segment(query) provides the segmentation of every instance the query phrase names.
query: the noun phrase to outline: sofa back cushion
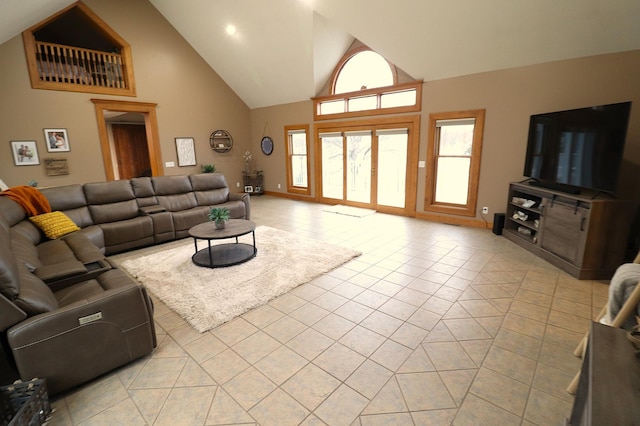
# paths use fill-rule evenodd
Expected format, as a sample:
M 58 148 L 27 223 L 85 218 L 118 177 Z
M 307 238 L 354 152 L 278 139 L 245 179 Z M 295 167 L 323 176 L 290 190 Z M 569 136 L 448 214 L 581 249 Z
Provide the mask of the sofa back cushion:
M 18 232 L 14 229 L 10 230 L 11 242 L 11 250 L 16 260 L 25 264 L 30 271 L 33 271 L 42 265 L 41 260 L 39 256 L 37 247 L 22 233 Z
M 129 180 L 121 180 L 98 183 L 89 183 L 84 185 L 84 191 L 89 206 L 89 210 L 95 224 L 115 222 L 132 218 L 138 216 L 138 206 Z
M 0 217 L 5 221 L 7 225 L 11 227 L 22 221 L 26 219 L 26 214 L 23 208 L 19 204 L 12 200 L 8 197 L 4 196 L 0 196 Z
M 131 178 L 130 180 L 131 186 L 136 197 L 139 207 L 149 206 L 158 204 L 157 198 L 156 198 L 151 178 L 147 177 Z
M 50 203 L 52 211 L 62 211 L 78 226 L 82 228 L 92 225 L 93 221 L 88 208 L 83 186 L 78 183 L 73 185 L 69 185 L 57 187 L 45 188 L 41 190 Z
M 0 218 L 8 227 L 17 232 L 24 234 L 33 244 L 37 244 L 45 239 L 43 234 L 34 224 L 29 221 L 25 212 L 20 205 L 7 197 L 3 196 L 0 199 Z
M 151 178 L 156 196 L 159 204 L 169 211 L 173 212 L 187 210 L 197 206 L 196 199 L 191 186 L 191 183 L 188 176 L 161 176 Z
M 210 206 L 223 203 L 228 201 L 229 189 L 225 177 L 220 173 L 212 173 L 210 174 L 195 174 L 189 176 L 196 199 L 199 206 Z

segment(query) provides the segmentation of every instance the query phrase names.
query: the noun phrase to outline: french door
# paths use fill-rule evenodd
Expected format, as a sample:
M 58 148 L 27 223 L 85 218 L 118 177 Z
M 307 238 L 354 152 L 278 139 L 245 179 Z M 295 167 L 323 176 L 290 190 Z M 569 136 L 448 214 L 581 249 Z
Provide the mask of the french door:
M 410 214 L 415 212 L 415 167 L 410 167 L 416 157 L 417 141 L 415 135 L 418 121 L 413 120 L 394 123 L 377 124 L 372 122 L 355 125 L 339 125 L 335 127 L 321 126 L 317 129 L 319 168 L 320 172 L 318 193 L 323 202 L 356 206 L 397 214 Z

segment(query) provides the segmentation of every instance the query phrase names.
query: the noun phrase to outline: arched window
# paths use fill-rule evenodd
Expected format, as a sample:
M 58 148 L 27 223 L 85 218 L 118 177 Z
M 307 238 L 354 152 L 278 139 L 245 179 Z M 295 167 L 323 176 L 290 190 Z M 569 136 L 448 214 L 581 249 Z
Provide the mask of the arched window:
M 396 67 L 379 54 L 366 47 L 360 47 L 347 53 L 337 65 L 331 78 L 330 83 L 329 95 L 313 98 L 314 104 L 314 116 L 315 120 L 410 112 L 420 110 L 421 100 L 422 81 L 412 81 L 399 84 Z
M 336 76 L 333 88 L 333 94 L 345 93 L 394 85 L 395 83 L 394 73 L 389 63 L 379 54 L 370 50 L 365 50 L 357 53 L 347 59 L 343 64 Z

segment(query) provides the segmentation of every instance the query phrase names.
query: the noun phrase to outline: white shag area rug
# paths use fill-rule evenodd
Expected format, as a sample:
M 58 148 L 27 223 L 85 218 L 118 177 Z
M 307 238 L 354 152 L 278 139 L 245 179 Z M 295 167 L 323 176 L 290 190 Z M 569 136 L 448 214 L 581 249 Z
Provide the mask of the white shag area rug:
M 350 249 L 299 236 L 292 233 L 265 226 L 258 226 L 255 231 L 257 253 L 256 257 L 242 264 L 229 267 L 212 269 L 193 265 L 191 258 L 195 250 L 192 238 L 187 238 L 177 247 L 125 259 L 120 262 L 121 267 L 146 287 L 170 308 L 181 316 L 200 332 L 204 332 L 232 319 L 310 280 L 343 264 L 362 253 Z M 240 237 L 240 241 L 252 245 L 251 234 Z M 199 240 L 198 249 L 206 248 L 206 242 Z M 226 239 L 216 243 L 231 243 L 235 239 Z
M 341 205 L 336 205 L 324 208 L 323 211 L 333 213 L 357 217 L 365 217 L 372 214 L 376 212 L 375 210 L 360 208 L 351 206 Z

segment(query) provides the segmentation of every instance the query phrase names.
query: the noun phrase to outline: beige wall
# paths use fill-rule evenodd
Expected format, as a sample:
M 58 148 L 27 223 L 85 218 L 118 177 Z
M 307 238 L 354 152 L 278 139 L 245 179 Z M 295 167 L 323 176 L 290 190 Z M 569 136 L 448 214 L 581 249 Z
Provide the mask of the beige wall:
M 176 161 L 174 137 L 193 136 L 196 142 L 197 167 L 165 168 L 164 173 L 169 175 L 196 172 L 202 163 L 213 163 L 226 175 L 231 187 L 241 181 L 242 155 L 248 149 L 253 155 L 252 168 L 264 170 L 266 191 L 286 194 L 286 181 L 283 126 L 309 123 L 310 135 L 314 134 L 312 102 L 308 101 L 250 110 L 153 7 L 148 1 L 87 0 L 86 4 L 132 45 L 137 94 L 135 98 L 30 89 L 21 37 L 16 37 L 0 46 L 0 94 L 0 145 L 0 178 L 10 185 L 21 185 L 35 178 L 42 186 L 105 180 L 105 175 L 99 145 L 96 120 L 91 98 L 116 99 L 157 103 L 162 162 Z M 426 159 L 428 113 L 485 108 L 486 118 L 478 206 L 489 206 L 491 220 L 493 213 L 505 211 L 508 182 L 522 179 L 528 123 L 530 114 L 629 100 L 634 102 L 626 147 L 621 196 L 640 199 L 640 78 L 640 50 L 622 53 L 575 59 L 424 83 L 419 159 Z M 43 165 L 14 167 L 9 146 L 10 140 L 36 140 L 40 157 L 68 158 L 70 172 L 68 176 L 46 177 Z M 68 129 L 72 152 L 47 154 L 42 130 L 47 127 Z M 208 144 L 209 133 L 217 129 L 227 129 L 234 136 L 234 149 L 228 154 L 213 153 Z M 276 143 L 273 155 L 266 156 L 260 152 L 260 139 L 268 133 Z M 417 211 L 423 212 L 425 170 L 418 171 Z
M 82 182 L 106 180 L 101 154 L 94 106 L 89 99 L 95 98 L 157 103 L 157 114 L 163 162 L 177 162 L 174 138 L 188 136 L 195 137 L 197 167 L 164 168 L 164 174 L 172 175 L 196 172 L 202 163 L 213 163 L 226 175 L 232 187 L 241 180 L 242 156 L 250 139 L 250 110 L 148 1 L 86 0 L 86 4 L 131 45 L 137 91 L 137 97 L 121 97 L 31 89 L 29 82 L 21 35 L 0 45 L 0 97 L 0 144 L 0 177 L 10 186 L 26 184 L 31 179 L 37 180 L 41 186 L 54 186 Z M 14 167 L 9 144 L 10 140 L 36 140 L 40 158 L 67 158 L 70 175 L 47 177 L 43 165 Z M 72 151 L 66 153 L 47 153 L 42 128 L 67 128 Z M 227 154 L 214 153 L 209 146 L 209 134 L 217 129 L 227 129 L 234 138 L 234 148 Z
M 625 152 L 625 162 L 621 179 L 624 184 L 619 195 L 640 200 L 640 77 L 640 51 L 590 57 L 485 73 L 424 83 L 419 160 L 425 160 L 429 113 L 473 109 L 486 109 L 485 127 L 478 204 L 478 211 L 483 206 L 489 206 L 489 222 L 493 221 L 493 213 L 506 210 L 508 182 L 522 180 L 529 119 L 532 114 L 624 101 L 634 101 Z M 265 190 L 275 192 L 286 192 L 283 125 L 310 123 L 313 136 L 312 101 L 291 104 L 251 111 L 253 148 L 265 172 Z M 276 144 L 274 152 L 268 159 L 258 150 L 265 120 L 269 122 Z M 417 212 L 423 212 L 424 203 L 425 169 L 420 169 L 418 176 Z M 278 182 L 282 182 L 282 189 L 277 189 Z
M 311 101 L 300 102 L 270 107 L 255 109 L 251 111 L 251 128 L 252 136 L 251 140 L 252 146 L 251 150 L 253 159 L 251 168 L 264 171 L 264 190 L 286 194 L 287 183 L 286 174 L 285 139 L 284 126 L 291 125 L 308 124 L 310 133 L 310 143 L 313 136 L 313 113 Z M 261 138 L 266 135 L 271 136 L 274 142 L 274 149 L 272 154 L 268 156 L 262 153 L 260 145 Z M 312 177 L 311 188 L 314 188 L 315 182 Z M 312 164 L 313 162 L 313 152 L 310 152 Z M 280 183 L 281 188 L 277 189 Z

